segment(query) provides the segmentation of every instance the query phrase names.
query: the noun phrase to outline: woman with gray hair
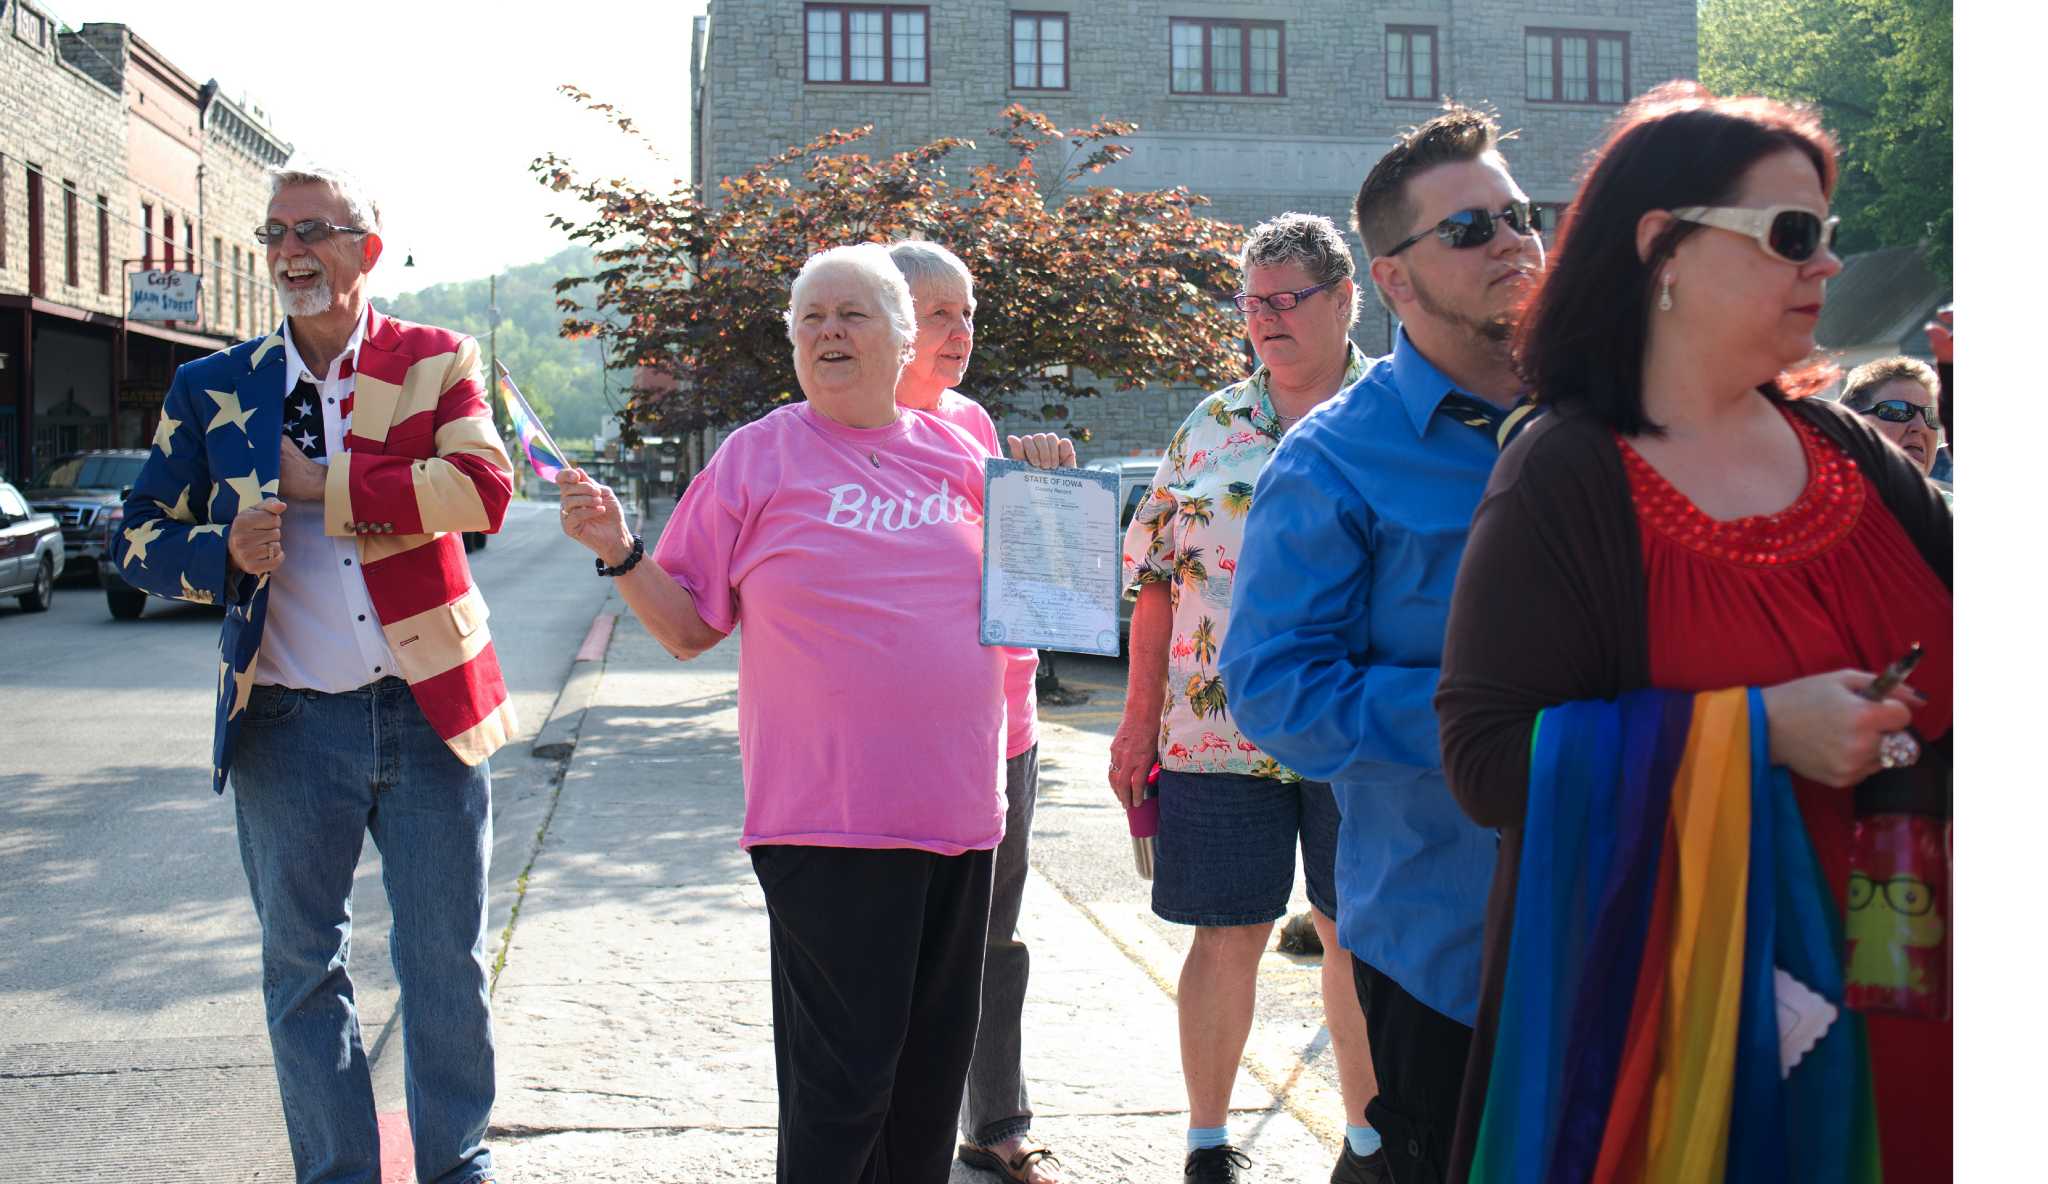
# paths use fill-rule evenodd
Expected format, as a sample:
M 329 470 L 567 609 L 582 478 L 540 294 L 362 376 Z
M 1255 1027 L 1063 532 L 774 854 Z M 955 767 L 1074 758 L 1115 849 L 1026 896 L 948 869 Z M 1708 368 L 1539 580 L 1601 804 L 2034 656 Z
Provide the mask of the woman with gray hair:
M 690 484 L 650 557 L 627 525 L 615 493 L 576 469 L 562 474 L 564 531 L 591 550 L 647 630 L 680 660 L 699 656 L 741 625 L 739 718 L 746 812 L 740 846 L 749 852 L 767 904 L 779 1105 L 778 1181 L 945 1180 L 953 1150 L 953 1125 L 975 1036 L 993 850 L 1003 837 L 1001 650 L 978 645 L 983 449 L 943 421 L 896 406 L 896 383 L 913 350 L 914 314 L 909 289 L 882 246 L 867 244 L 825 250 L 807 261 L 793 285 L 787 319 L 802 400 L 737 429 Z
M 1178 1000 L 1183 1074 L 1191 1111 L 1186 1173 L 1192 1181 L 1233 1182 L 1249 1160 L 1230 1143 L 1227 1121 L 1230 1093 L 1253 1018 L 1259 960 L 1293 891 L 1295 847 L 1299 842 L 1313 921 L 1326 953 L 1320 982 L 1349 1135 L 1331 1179 L 1339 1184 L 1379 1181 L 1378 1139 L 1364 1123 L 1364 1108 L 1375 1092 L 1364 1020 L 1348 964 L 1337 951 L 1335 861 L 1339 817 L 1332 789 L 1281 766 L 1238 731 L 1216 665 L 1229 624 L 1235 565 L 1259 474 L 1287 432 L 1318 406 L 1362 377 L 1368 361 L 1347 337 L 1359 310 L 1353 258 L 1337 227 L 1326 217 L 1288 212 L 1253 229 L 1242 254 L 1243 290 L 1234 297 L 1260 364 L 1250 377 L 1214 393 L 1195 408 L 1170 441 L 1148 497 L 1132 520 L 1124 545 L 1125 595 L 1134 598 L 1127 699 L 1107 770 L 1112 791 L 1128 809 L 1145 800 L 1149 772 L 1158 764 L 1159 817 L 1152 907 L 1157 916 L 1197 928 L 1180 977 Z
M 1941 380 L 1932 366 L 1911 356 L 1899 355 L 1867 362 L 1851 370 L 1845 378 L 1841 399 L 1843 407 L 1871 419 L 1873 428 L 1903 450 L 1924 475 L 1934 471 L 1942 438 L 1939 407 Z M 1945 482 L 1936 484 L 1946 492 Z
M 960 1115 L 960 1160 L 1024 1184 L 1059 1184 L 1058 1157 L 1031 1136 L 1032 1113 L 1021 1067 L 1022 1009 L 1029 977 L 1029 950 L 1016 932 L 1029 864 L 1029 837 L 1035 810 L 1038 776 L 1035 679 L 1039 657 L 1033 649 L 1006 649 L 1004 691 L 1007 715 L 1004 774 L 1007 803 L 1004 838 L 996 853 L 978 1032 Z M 993 456 L 1001 452 L 994 423 L 985 408 L 954 390 L 963 380 L 973 348 L 975 301 L 971 272 L 955 254 L 937 243 L 912 239 L 891 245 L 890 256 L 909 284 L 917 317 L 914 352 L 898 383 L 895 397 L 900 406 L 932 414 L 965 431 Z M 1071 466 L 1077 462 L 1071 442 L 1061 441 L 1056 463 Z

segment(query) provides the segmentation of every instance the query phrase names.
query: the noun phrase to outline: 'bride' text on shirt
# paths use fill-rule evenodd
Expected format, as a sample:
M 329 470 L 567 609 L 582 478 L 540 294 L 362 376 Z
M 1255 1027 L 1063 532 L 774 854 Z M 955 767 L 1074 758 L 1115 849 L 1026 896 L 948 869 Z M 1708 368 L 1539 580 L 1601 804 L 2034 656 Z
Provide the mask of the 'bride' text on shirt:
M 860 483 L 848 482 L 830 488 L 832 499 L 827 515 L 828 524 L 844 528 L 873 530 L 878 527 L 895 532 L 926 526 L 961 523 L 977 524 L 982 520 L 965 496 L 934 492 L 919 499 L 913 492 L 905 491 L 903 500 L 877 494 L 872 496 Z

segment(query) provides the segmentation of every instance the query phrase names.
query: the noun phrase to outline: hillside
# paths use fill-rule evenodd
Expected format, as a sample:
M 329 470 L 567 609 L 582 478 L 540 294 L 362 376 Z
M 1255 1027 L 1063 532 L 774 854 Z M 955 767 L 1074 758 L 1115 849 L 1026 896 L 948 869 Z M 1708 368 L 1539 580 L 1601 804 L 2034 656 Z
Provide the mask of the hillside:
M 553 434 L 567 442 L 590 438 L 621 400 L 628 375 L 610 374 L 610 396 L 597 342 L 565 340 L 558 335 L 562 315 L 555 306 L 554 283 L 565 275 L 590 273 L 592 266 L 588 249 L 577 245 L 543 261 L 508 268 L 498 276 L 497 302 L 500 313 L 496 345 L 498 357 Z M 434 286 L 378 302 L 384 312 L 406 319 L 443 326 L 473 335 L 486 350 L 489 344 L 490 281 L 489 277 Z

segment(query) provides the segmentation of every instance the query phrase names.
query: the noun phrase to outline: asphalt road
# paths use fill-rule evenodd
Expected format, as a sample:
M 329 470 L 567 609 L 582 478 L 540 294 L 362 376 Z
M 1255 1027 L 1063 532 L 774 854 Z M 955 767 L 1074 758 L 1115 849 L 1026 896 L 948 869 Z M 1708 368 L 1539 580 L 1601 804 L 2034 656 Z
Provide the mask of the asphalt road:
M 226 1073 L 253 1109 L 249 1120 L 272 1133 L 279 1127 L 259 994 L 258 933 L 237 851 L 231 802 L 209 792 L 209 766 L 219 615 L 210 609 L 153 601 L 140 621 L 114 621 L 94 583 L 65 582 L 48 613 L 31 615 L 0 601 L 0 1021 L 0 1147 L 0 1177 L 54 1179 L 33 1139 L 92 1134 L 105 1121 L 133 1131 L 163 1105 L 172 1128 L 199 1140 L 227 1137 L 190 1121 L 191 1090 L 216 1094 Z M 610 585 L 592 575 L 587 554 L 560 534 L 551 502 L 514 502 L 503 531 L 469 561 L 491 609 L 491 627 L 523 733 L 492 761 L 495 826 L 491 931 L 495 941 L 560 766 L 531 758 L 527 743 L 544 721 Z M 373 844 L 358 871 L 352 968 L 383 1110 L 402 1106 L 396 1042 L 383 1038 L 397 1000 L 384 936 L 389 921 Z M 131 1162 L 161 1179 L 169 1148 L 143 1140 L 144 1158 L 95 1153 L 101 1169 Z M 45 1120 L 66 1125 L 37 1135 Z

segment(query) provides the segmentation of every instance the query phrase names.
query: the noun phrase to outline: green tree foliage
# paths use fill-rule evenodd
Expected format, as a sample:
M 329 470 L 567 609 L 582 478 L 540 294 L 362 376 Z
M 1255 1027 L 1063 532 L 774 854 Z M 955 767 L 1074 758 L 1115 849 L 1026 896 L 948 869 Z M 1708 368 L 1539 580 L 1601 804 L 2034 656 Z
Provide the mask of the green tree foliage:
M 564 339 L 559 332 L 556 285 L 560 277 L 591 271 L 593 262 L 589 248 L 575 245 L 543 261 L 508 268 L 497 277 L 497 301 L 500 314 L 496 344 L 498 357 L 553 435 L 564 441 L 594 437 L 601 423 L 623 404 L 630 375 L 611 374 L 608 393 L 600 342 Z M 490 338 L 491 280 L 487 278 L 440 284 L 378 303 L 380 310 L 403 319 L 442 326 L 472 335 L 484 347 Z
M 1701 0 L 1699 7 L 1700 80 L 1717 94 L 1757 93 L 1815 103 L 1842 146 L 1842 177 L 1833 208 L 1842 218 L 1841 244 L 1845 252 L 1924 243 L 1929 264 L 1946 276 L 1951 268 L 1953 221 L 1952 176 L 1952 13 L 1950 0 Z
M 1066 399 L 1157 384 L 1219 385 L 1244 374 L 1240 320 L 1221 297 L 1234 289 L 1242 229 L 1199 214 L 1207 199 L 1186 190 L 1131 192 L 1094 183 L 1130 150 L 1116 141 L 1136 125 L 1109 121 L 1065 131 L 1020 106 L 1011 106 L 996 131 L 1007 151 L 949 175 L 948 160 L 976 148 L 972 140 L 951 137 L 881 158 L 846 150 L 873 130 L 834 131 L 722 181 L 716 205 L 680 181 L 664 191 L 579 175 L 567 160 L 549 153 L 531 166 L 541 182 L 587 204 L 587 219 L 555 223 L 595 249 L 595 269 L 560 280 L 565 335 L 600 339 L 614 360 L 646 367 L 621 424 L 665 433 L 744 422 L 799 396 L 782 316 L 790 283 L 808 256 L 830 245 L 918 237 L 940 242 L 961 256 L 975 276 L 979 311 L 973 374 L 967 392 L 1000 416 L 1026 392 L 1051 392 L 1047 420 L 1071 419 Z M 606 115 L 627 135 L 631 120 L 567 86 L 568 97 Z M 575 293 L 584 282 L 596 289 L 594 299 Z

